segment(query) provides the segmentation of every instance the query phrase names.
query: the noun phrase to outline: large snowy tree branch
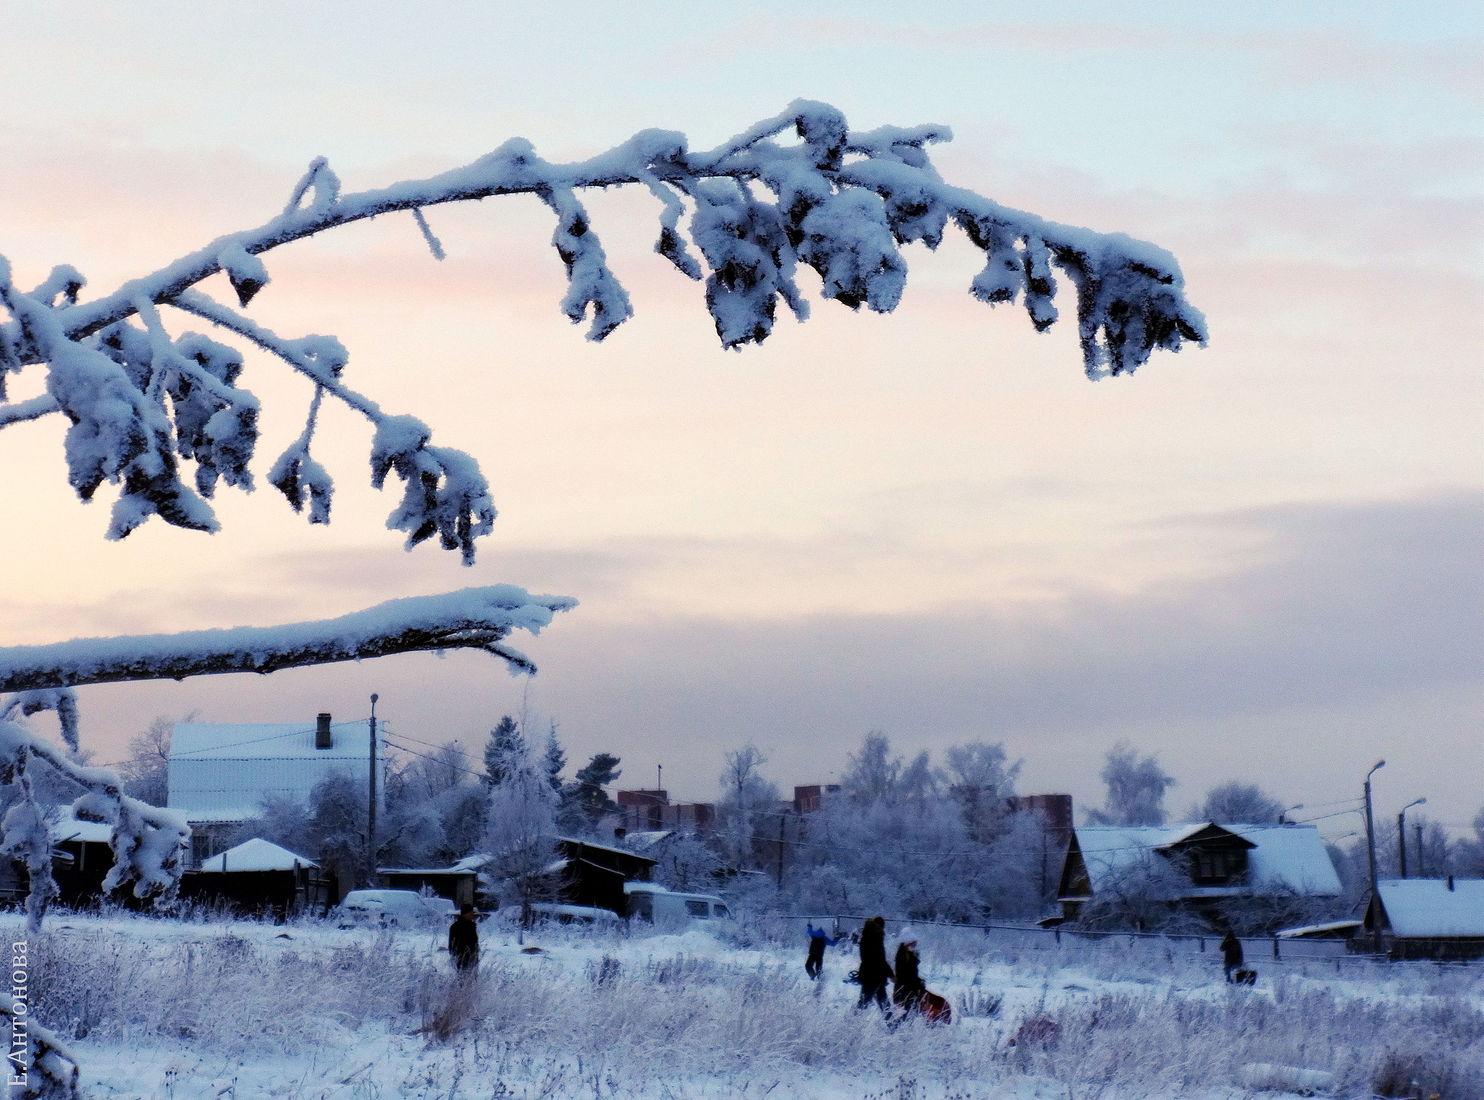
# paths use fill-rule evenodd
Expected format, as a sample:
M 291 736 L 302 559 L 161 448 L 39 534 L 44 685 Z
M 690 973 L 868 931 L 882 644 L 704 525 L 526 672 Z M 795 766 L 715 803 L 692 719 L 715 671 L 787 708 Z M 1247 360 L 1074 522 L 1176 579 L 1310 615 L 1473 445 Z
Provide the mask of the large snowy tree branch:
M 573 322 L 589 322 L 589 339 L 602 340 L 634 313 L 579 196 L 588 189 L 639 185 L 659 201 L 657 250 L 690 279 L 704 280 L 706 304 L 725 348 L 764 341 L 772 331 L 779 299 L 802 321 L 809 313 L 795 276 L 801 263 L 818 273 L 824 298 L 887 313 L 900 302 L 908 269 L 899 246 L 918 242 L 935 249 L 952 224 L 987 257 L 969 292 L 990 305 L 1019 302 L 1038 331 L 1055 324 L 1058 275 L 1074 287 L 1084 368 L 1091 378 L 1131 372 L 1155 351 L 1205 341 L 1205 319 L 1185 301 L 1180 267 L 1168 252 L 1131 238 L 1058 224 L 943 182 L 925 149 L 952 136 L 945 127 L 883 128 L 852 133 L 839 110 L 802 99 L 711 150 L 692 152 L 680 133 L 646 129 L 606 153 L 568 164 L 547 163 L 524 139 L 514 139 L 468 165 L 420 180 L 347 195 L 323 158 L 310 165 L 282 213 L 254 229 L 233 233 L 92 301 L 79 301 L 84 277 L 64 264 L 30 293 L 15 287 L 0 257 L 0 428 L 60 412 L 74 423 L 66 444 L 70 481 L 85 501 L 104 480 L 123 486 L 109 534 L 121 538 L 152 514 L 181 526 L 211 531 L 217 524 L 207 499 L 219 481 L 249 490 L 259 414 L 256 399 L 236 383 L 244 365 L 240 352 L 188 332 L 172 339 L 153 307 L 170 303 L 276 355 L 316 383 L 316 397 L 303 432 L 280 456 L 268 478 L 298 510 L 309 500 L 311 522 L 328 522 L 332 481 L 309 454 L 320 399 L 327 395 L 362 413 L 374 425 L 373 484 L 394 471 L 406 487 L 389 526 L 406 531 L 408 546 L 434 536 L 472 561 L 475 540 L 489 531 L 496 513 L 478 467 L 459 453 L 429 446 L 430 434 L 341 384 L 346 351 L 330 337 L 281 338 L 195 289 L 206 279 L 223 272 L 244 309 L 271 281 L 263 256 L 281 246 L 360 220 L 405 211 L 436 257 L 445 253 L 424 212 L 440 205 L 519 193 L 538 195 L 557 217 L 552 241 L 570 281 L 559 307 Z M 48 373 L 45 396 L 6 404 L 5 377 L 43 363 Z M 195 488 L 181 482 L 177 458 L 196 462 Z
M 337 618 L 271 627 L 244 627 L 153 635 L 79 639 L 56 644 L 0 648 L 0 693 L 149 679 L 181 679 L 192 676 L 236 672 L 268 673 L 286 668 L 365 659 L 409 652 L 477 649 L 505 659 L 514 671 L 535 672 L 535 665 L 503 641 L 516 628 L 535 633 L 550 623 L 554 613 L 575 606 L 576 601 L 565 597 L 533 596 L 518 587 L 502 585 L 467 589 L 448 594 L 397 599 Z

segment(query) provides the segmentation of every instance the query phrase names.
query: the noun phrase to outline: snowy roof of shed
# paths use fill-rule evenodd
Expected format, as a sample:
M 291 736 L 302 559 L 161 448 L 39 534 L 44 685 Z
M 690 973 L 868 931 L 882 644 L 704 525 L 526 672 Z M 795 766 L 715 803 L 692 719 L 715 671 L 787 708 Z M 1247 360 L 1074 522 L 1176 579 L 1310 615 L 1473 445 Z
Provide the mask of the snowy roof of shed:
M 1291 890 L 1306 895 L 1338 895 L 1341 891 L 1339 878 L 1315 826 L 1204 823 L 1138 827 L 1094 826 L 1077 827 L 1075 833 L 1093 892 L 1135 867 L 1149 854 L 1185 840 L 1215 824 L 1254 846 L 1248 852 L 1251 891 Z M 1231 888 L 1203 888 L 1202 893 L 1229 893 Z
M 405 868 L 399 867 L 377 867 L 378 873 L 384 874 L 403 875 L 415 874 L 420 875 L 475 874 L 491 860 L 488 855 L 473 855 L 465 857 L 446 867 Z
M 173 730 L 170 753 L 167 805 L 184 813 L 192 823 L 243 821 L 257 816 L 265 798 L 285 798 L 305 803 L 314 786 L 336 770 L 363 777 L 369 764 L 370 730 L 366 720 L 332 723 L 332 748 L 315 749 L 315 721 L 305 722 L 281 723 L 178 723 Z
M 75 808 L 70 805 L 63 809 L 62 815 L 51 829 L 53 844 L 74 841 L 85 843 L 111 843 L 113 828 L 111 824 L 78 819 L 75 815 Z
M 200 870 L 210 872 L 254 872 L 292 870 L 302 867 L 319 867 L 316 862 L 263 839 L 253 838 L 201 862 Z
M 1399 937 L 1484 937 L 1484 879 L 1454 879 L 1451 890 L 1447 879 L 1406 879 L 1402 880 L 1382 880 L 1377 883 L 1377 890 L 1392 931 Z

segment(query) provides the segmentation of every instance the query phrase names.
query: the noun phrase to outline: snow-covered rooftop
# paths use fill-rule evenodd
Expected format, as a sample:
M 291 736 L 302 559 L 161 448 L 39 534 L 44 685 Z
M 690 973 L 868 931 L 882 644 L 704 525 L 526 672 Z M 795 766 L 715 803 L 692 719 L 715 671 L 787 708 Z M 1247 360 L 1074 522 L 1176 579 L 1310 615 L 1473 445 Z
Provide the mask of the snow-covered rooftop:
M 113 826 L 107 823 L 77 819 L 73 805 L 63 808 L 63 814 L 52 827 L 52 840 L 54 844 L 72 841 L 87 843 L 111 843 Z
M 1447 879 L 1379 880 L 1377 890 L 1393 933 L 1401 937 L 1484 937 L 1484 879 L 1453 879 L 1451 888 Z
M 1337 895 L 1342 891 L 1338 876 L 1315 826 L 1293 825 L 1274 826 L 1243 824 L 1220 824 L 1223 828 L 1254 845 L 1248 852 L 1249 884 L 1242 892 L 1264 893 L 1290 890 L 1307 895 Z M 1094 893 L 1158 850 L 1180 842 L 1211 826 L 1211 822 L 1141 827 L 1081 826 L 1074 831 Z M 1232 892 L 1232 888 L 1211 887 L 1200 892 L 1216 895 Z
M 300 867 L 319 867 L 316 862 L 263 839 L 253 838 L 203 861 L 199 870 L 209 872 L 252 872 L 294 870 Z
M 315 749 L 315 721 L 291 723 L 178 723 L 173 730 L 169 762 L 168 807 L 183 812 L 191 823 L 243 821 L 257 816 L 265 798 L 286 798 L 304 802 L 316 784 L 337 770 L 364 779 L 368 769 L 370 730 L 365 719 L 331 724 L 333 744 L 329 749 Z

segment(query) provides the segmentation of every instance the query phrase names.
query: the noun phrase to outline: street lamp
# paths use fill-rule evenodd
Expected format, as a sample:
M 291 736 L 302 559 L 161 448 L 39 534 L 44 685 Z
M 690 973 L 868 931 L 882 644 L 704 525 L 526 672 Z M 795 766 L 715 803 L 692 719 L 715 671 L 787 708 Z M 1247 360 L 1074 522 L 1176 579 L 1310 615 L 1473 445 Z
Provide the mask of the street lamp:
M 1295 804 L 1281 811 L 1278 817 L 1278 825 L 1284 825 L 1291 824 L 1286 820 L 1286 815 L 1291 811 L 1304 808 L 1304 804 Z
M 1421 797 L 1403 807 L 1397 816 L 1397 820 L 1399 843 L 1399 861 L 1400 877 L 1404 880 L 1407 876 L 1405 824 L 1404 820 L 1407 809 L 1427 803 L 1426 797 Z M 1420 857 L 1420 844 L 1419 846 L 1419 859 Z
M 1381 759 L 1367 773 L 1363 784 L 1364 798 L 1364 810 L 1367 846 L 1369 881 L 1372 905 L 1376 905 L 1377 881 L 1377 873 L 1371 791 L 1371 776 L 1379 769 L 1385 765 L 1385 760 Z M 1379 938 L 1379 929 L 1375 929 L 1372 934 Z

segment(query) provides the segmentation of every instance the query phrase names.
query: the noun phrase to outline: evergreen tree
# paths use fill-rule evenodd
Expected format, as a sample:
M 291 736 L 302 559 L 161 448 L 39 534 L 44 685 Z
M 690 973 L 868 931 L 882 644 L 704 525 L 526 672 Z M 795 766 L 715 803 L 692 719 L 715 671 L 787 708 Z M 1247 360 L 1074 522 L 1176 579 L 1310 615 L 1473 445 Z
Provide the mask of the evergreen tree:
M 506 779 L 510 759 L 524 759 L 529 751 L 516 719 L 506 714 L 490 733 L 484 752 L 485 784 L 491 787 L 498 786 Z
M 564 802 L 576 812 L 564 816 L 564 820 L 574 820 L 585 829 L 592 829 L 604 815 L 616 809 L 616 805 L 605 789 L 621 776 L 620 758 L 608 753 L 598 753 L 591 757 L 589 763 L 577 772 L 572 783 L 564 791 Z
M 566 755 L 558 740 L 556 723 L 552 722 L 549 729 L 543 763 L 548 782 L 554 792 L 560 794 L 564 785 L 560 775 L 566 764 Z

